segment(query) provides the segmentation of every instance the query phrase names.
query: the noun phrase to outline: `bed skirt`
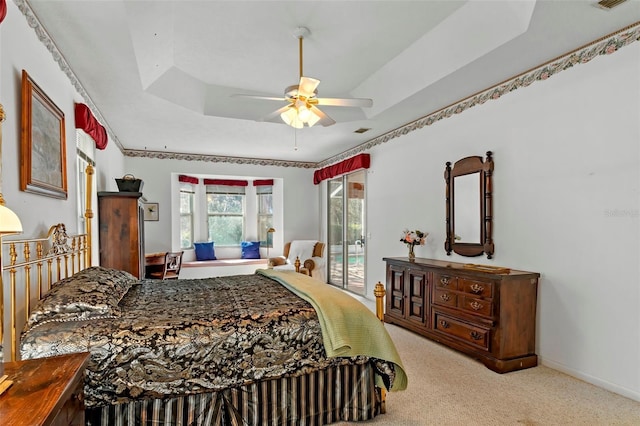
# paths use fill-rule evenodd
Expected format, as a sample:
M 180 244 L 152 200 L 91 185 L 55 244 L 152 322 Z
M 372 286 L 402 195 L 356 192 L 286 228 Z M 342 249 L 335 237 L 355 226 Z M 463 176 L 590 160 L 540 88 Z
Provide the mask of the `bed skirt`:
M 366 421 L 379 414 L 381 405 L 380 391 L 374 384 L 374 368 L 368 363 L 358 365 L 344 365 L 313 372 L 306 375 L 268 380 L 216 392 L 137 401 L 109 406 L 86 409 L 86 425 L 93 426 L 103 425 L 130 426 L 190 425 L 253 426 L 281 425 L 286 426 L 306 425 L 311 426 L 328 424 L 339 421 Z

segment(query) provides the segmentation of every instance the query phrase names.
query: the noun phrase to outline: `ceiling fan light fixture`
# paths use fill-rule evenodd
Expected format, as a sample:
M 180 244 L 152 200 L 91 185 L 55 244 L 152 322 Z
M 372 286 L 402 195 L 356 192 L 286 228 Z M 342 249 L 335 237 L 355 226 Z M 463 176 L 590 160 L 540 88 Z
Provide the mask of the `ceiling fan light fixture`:
M 301 121 L 306 122 L 308 122 L 310 118 L 315 115 L 305 106 L 307 105 L 303 105 L 298 108 L 298 117 Z
M 311 127 L 317 123 L 321 118 L 304 104 L 302 106 L 298 107 L 294 104 L 280 115 L 284 123 L 292 127 L 300 129 L 304 127 L 305 123 L 309 127 Z
M 309 114 L 310 116 L 307 121 L 308 128 L 309 127 L 311 127 L 317 123 L 320 119 L 320 117 L 312 111 L 309 110 Z
M 285 124 L 298 129 L 303 128 L 305 124 L 310 127 L 318 123 L 325 127 L 335 124 L 336 122 L 319 108 L 318 105 L 353 107 L 372 107 L 372 99 L 350 98 L 318 98 L 317 88 L 320 83 L 319 79 L 303 76 L 303 38 L 311 33 L 307 27 L 297 27 L 294 33 L 299 43 L 299 72 L 300 78 L 298 84 L 286 87 L 283 99 L 269 96 L 245 95 L 239 94 L 231 96 L 238 96 L 268 100 L 282 100 L 290 103 L 265 116 L 261 121 L 270 121 L 279 115 Z
M 304 124 L 299 118 L 297 111 L 294 107 L 289 108 L 280 115 L 282 120 L 288 125 L 295 128 L 299 129 L 303 128 Z

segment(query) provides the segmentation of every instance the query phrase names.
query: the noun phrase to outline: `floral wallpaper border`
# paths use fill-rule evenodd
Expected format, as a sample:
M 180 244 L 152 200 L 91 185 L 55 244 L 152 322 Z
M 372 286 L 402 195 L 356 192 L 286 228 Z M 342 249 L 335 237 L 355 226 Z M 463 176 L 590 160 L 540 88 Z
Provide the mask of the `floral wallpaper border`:
M 39 39 L 45 46 L 94 114 L 105 126 L 110 137 L 117 145 L 125 156 L 164 159 L 174 159 L 190 161 L 200 161 L 268 166 L 311 168 L 321 168 L 340 161 L 414 131 L 433 124 L 440 120 L 459 114 L 477 105 L 481 105 L 490 100 L 495 100 L 508 93 L 538 81 L 543 81 L 560 72 L 577 65 L 586 63 L 600 55 L 608 55 L 640 39 L 640 22 L 634 24 L 593 42 L 586 46 L 564 55 L 540 66 L 437 111 L 363 143 L 339 154 L 317 163 L 228 156 L 186 154 L 182 153 L 125 149 L 87 93 L 70 67 L 38 20 L 26 0 L 13 0 L 26 18 L 29 26 L 33 28 Z
M 243 164 L 265 166 L 292 167 L 312 169 L 317 167 L 317 163 L 311 162 L 290 161 L 284 160 L 267 159 L 244 157 L 239 157 L 223 156 L 204 154 L 191 154 L 172 152 L 124 149 L 124 155 L 131 157 L 137 157 L 161 159 L 167 159 L 191 161 L 199 161 L 219 163 L 226 163 Z

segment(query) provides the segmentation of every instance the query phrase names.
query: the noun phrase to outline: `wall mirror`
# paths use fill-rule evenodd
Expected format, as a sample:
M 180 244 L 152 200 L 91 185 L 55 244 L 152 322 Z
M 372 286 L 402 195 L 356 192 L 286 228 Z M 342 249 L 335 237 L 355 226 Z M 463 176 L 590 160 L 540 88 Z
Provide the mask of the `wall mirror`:
M 494 165 L 491 151 L 487 151 L 485 160 L 479 156 L 466 157 L 455 162 L 452 167 L 450 162 L 446 163 L 444 176 L 446 184 L 446 234 L 445 249 L 448 256 L 452 251 L 463 256 L 479 256 L 485 253 L 490 260 L 494 252 L 494 245 L 492 239 L 492 203 L 491 180 Z

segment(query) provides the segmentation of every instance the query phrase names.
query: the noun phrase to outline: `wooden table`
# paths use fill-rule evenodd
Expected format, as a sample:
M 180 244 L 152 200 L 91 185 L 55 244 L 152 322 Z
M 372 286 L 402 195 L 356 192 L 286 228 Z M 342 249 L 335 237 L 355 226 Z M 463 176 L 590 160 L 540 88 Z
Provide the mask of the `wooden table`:
M 155 253 L 151 253 L 145 254 L 145 277 L 150 279 L 150 272 L 161 272 L 163 267 L 166 252 L 157 252 Z
M 0 423 L 4 425 L 19 426 L 60 425 L 84 425 L 84 374 L 90 355 L 86 352 L 38 359 L 5 363 L 5 372 L 14 383 L 0 397 Z

